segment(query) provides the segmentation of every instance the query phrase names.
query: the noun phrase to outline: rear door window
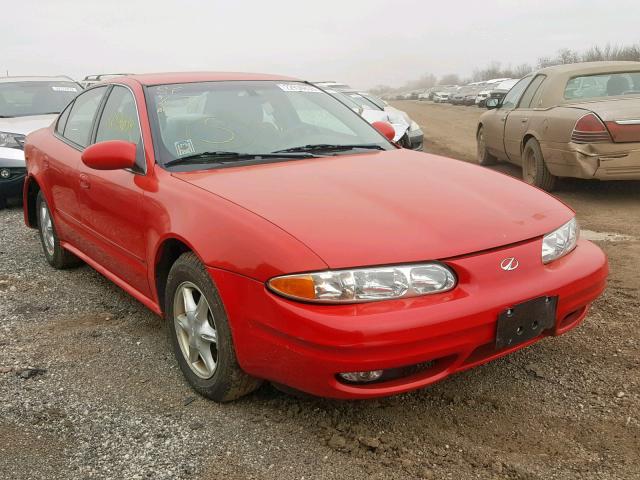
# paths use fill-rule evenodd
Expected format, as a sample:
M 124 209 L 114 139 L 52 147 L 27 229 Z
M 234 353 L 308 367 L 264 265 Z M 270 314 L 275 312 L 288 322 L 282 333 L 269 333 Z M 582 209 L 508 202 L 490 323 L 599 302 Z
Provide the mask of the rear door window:
M 500 108 L 507 109 L 514 109 L 518 102 L 522 94 L 528 85 L 532 78 L 530 76 L 522 79 L 513 86 L 509 91 L 504 98 Z
M 537 75 L 529 85 L 525 91 L 519 103 L 519 108 L 532 108 L 533 102 L 532 102 L 534 97 L 540 88 L 546 78 L 546 75 Z
M 84 148 L 89 144 L 94 120 L 102 99 L 107 89 L 106 85 L 88 90 L 77 97 L 73 104 L 64 128 L 63 136 L 75 144 Z
M 74 103 L 70 103 L 60 115 L 57 122 L 56 127 L 56 132 L 61 135 L 63 134 L 71 109 Z

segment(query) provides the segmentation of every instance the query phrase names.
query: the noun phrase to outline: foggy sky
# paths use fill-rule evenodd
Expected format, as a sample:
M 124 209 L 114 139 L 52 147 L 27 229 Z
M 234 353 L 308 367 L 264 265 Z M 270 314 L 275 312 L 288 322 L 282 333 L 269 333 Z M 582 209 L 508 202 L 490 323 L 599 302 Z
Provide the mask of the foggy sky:
M 0 31 L 0 73 L 37 75 L 66 74 L 78 79 L 92 73 L 206 70 L 278 73 L 310 80 L 341 80 L 361 89 L 380 84 L 400 85 L 425 73 L 470 75 L 474 67 L 483 67 L 493 60 L 501 61 L 503 66 L 534 62 L 541 56 L 552 56 L 562 47 L 583 50 L 595 44 L 630 44 L 640 41 L 637 22 L 640 17 L 639 0 L 603 1 L 582 0 L 524 1 L 489 0 L 437 2 L 411 0 L 369 1 L 326 0 L 319 2 L 299 1 L 135 0 L 22 0 L 15 2 L 4 1 L 2 27 Z

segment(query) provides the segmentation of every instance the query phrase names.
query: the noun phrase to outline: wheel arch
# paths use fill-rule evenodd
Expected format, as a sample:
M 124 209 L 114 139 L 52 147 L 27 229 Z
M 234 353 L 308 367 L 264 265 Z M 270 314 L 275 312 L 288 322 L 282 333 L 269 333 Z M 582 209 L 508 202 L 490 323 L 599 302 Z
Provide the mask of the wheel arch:
M 38 194 L 41 190 L 41 187 L 36 178 L 30 175 L 25 180 L 25 184 L 23 188 L 23 207 L 25 223 L 29 228 L 37 228 L 37 223 L 36 202 Z
M 529 132 L 524 135 L 524 136 L 520 146 L 520 152 L 522 156 L 524 149 L 529 140 L 534 139 L 540 144 L 540 141 L 536 134 L 532 133 L 534 132 Z
M 153 258 L 153 283 L 159 306 L 161 311 L 164 311 L 165 294 L 167 278 L 172 266 L 181 255 L 188 252 L 192 253 L 204 264 L 201 257 L 192 245 L 183 238 L 177 235 L 169 235 L 160 241 L 155 250 L 155 254 Z

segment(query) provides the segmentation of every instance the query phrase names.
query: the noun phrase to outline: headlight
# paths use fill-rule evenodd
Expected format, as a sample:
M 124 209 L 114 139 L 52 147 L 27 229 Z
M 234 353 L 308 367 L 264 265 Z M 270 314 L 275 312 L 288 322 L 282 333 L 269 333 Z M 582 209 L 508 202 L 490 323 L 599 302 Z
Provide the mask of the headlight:
M 579 235 L 579 227 L 575 217 L 568 222 L 556 230 L 544 236 L 542 244 L 542 262 L 546 264 L 564 256 L 573 250 L 576 246 Z
M 0 132 L 0 147 L 22 149 L 24 141 L 24 135 L 5 132 Z
M 415 131 L 420 129 L 420 127 L 415 121 L 411 121 L 409 130 L 411 131 Z
M 271 279 L 267 286 L 277 294 L 296 300 L 324 303 L 354 303 L 410 297 L 446 292 L 455 286 L 456 278 L 452 270 L 440 263 L 427 263 L 405 266 L 395 266 L 329 271 L 282 276 Z

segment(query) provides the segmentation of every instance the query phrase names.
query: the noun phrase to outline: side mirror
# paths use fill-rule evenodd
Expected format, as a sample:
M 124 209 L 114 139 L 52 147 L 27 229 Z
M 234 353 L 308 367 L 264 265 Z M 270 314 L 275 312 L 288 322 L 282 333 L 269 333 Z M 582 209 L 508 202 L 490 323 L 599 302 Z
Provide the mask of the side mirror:
M 376 130 L 387 138 L 387 140 L 392 141 L 394 140 L 396 133 L 394 127 L 390 124 L 384 121 L 377 121 L 372 123 L 372 125 Z
M 499 102 L 500 101 L 496 98 L 487 98 L 485 102 L 485 105 L 487 109 L 493 109 L 498 108 Z
M 134 143 L 118 140 L 114 140 L 96 143 L 86 148 L 81 155 L 82 162 L 87 166 L 96 170 L 116 170 L 132 168 L 136 165 L 136 152 L 137 148 Z

